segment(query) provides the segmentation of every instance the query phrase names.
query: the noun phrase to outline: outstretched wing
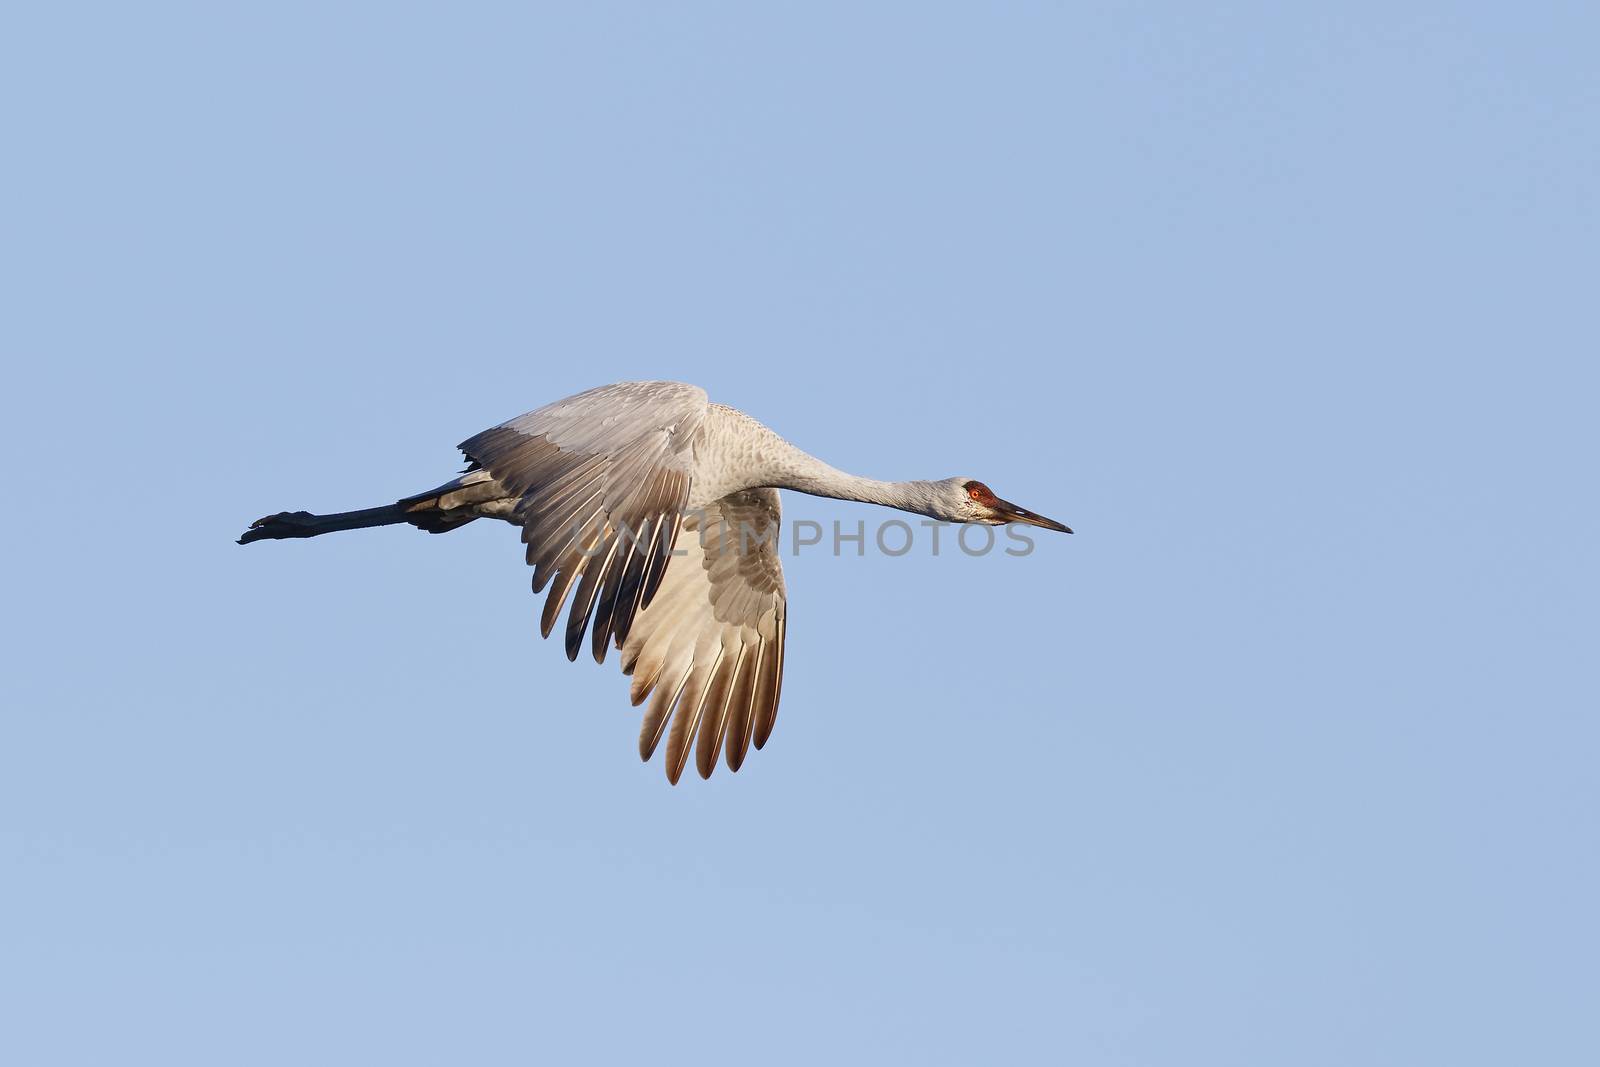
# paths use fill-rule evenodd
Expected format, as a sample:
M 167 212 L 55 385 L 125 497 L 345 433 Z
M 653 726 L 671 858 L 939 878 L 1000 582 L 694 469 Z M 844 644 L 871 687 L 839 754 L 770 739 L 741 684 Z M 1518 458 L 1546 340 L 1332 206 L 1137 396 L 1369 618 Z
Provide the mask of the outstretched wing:
M 700 776 L 710 777 L 722 749 L 730 771 L 738 771 L 752 744 L 763 747 L 773 727 L 781 688 L 785 632 L 786 598 L 776 538 L 780 519 L 777 490 L 754 489 L 731 494 L 686 517 L 677 547 L 679 555 L 647 609 L 638 615 L 622 647 L 622 669 L 633 676 L 632 701 L 637 706 L 654 692 L 640 734 L 640 756 L 648 761 L 671 723 L 664 765 L 669 781 L 678 782 L 693 742 Z
M 673 382 L 627 382 L 596 388 L 543 407 L 472 437 L 459 447 L 474 464 L 490 472 L 509 495 L 521 498 L 515 513 L 523 528 L 527 562 L 534 567 L 533 592 L 551 586 L 541 617 L 541 632 L 548 637 L 569 594 L 574 594 L 564 641 L 569 659 L 575 659 L 592 616 L 594 659 L 602 662 L 612 637 L 620 648 L 637 613 L 655 597 L 665 574 L 689 496 L 695 438 L 708 410 L 708 395 L 699 387 Z

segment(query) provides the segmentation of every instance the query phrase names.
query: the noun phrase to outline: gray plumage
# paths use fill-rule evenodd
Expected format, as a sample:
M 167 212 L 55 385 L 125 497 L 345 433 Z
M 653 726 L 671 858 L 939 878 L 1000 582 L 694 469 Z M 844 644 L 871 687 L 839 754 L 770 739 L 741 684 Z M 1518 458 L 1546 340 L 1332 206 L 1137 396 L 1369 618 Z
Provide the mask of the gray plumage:
M 439 534 L 484 517 L 520 525 L 535 594 L 548 589 L 539 625 L 547 638 L 566 608 L 564 643 L 569 659 L 576 659 L 587 635 L 596 662 L 617 647 L 635 706 L 647 701 L 638 750 L 648 761 L 664 739 L 666 776 L 676 784 L 692 753 L 698 773 L 709 778 L 720 756 L 733 772 L 771 736 L 781 692 L 787 600 L 777 546 L 780 511 L 777 487 L 879 503 L 957 522 L 1025 521 L 1055 529 L 1066 528 L 996 499 L 980 483 L 956 478 L 938 482 L 880 482 L 844 474 L 809 456 L 741 412 L 710 402 L 701 388 L 674 382 L 626 382 L 592 389 L 491 428 L 461 443 L 469 470 L 446 484 L 387 506 L 333 515 L 280 513 L 255 522 L 239 542 L 314 536 L 340 530 L 405 523 Z

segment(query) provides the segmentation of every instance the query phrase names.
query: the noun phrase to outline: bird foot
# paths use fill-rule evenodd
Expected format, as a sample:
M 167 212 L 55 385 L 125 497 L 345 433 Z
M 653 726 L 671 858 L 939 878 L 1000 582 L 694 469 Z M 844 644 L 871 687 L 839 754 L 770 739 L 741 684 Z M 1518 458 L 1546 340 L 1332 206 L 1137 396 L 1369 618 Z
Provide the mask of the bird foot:
M 312 536 L 317 532 L 314 527 L 316 516 L 306 511 L 276 513 L 259 519 L 253 523 L 237 543 L 246 544 L 263 539 L 281 539 Z

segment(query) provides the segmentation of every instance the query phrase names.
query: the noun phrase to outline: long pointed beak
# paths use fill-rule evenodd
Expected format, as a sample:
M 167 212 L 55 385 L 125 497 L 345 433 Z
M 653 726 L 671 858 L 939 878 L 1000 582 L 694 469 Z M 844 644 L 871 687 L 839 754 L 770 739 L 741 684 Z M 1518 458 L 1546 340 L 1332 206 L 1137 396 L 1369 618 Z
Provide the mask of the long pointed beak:
M 1071 528 L 1061 523 L 1029 511 L 1007 501 L 997 499 L 993 507 L 997 517 L 1007 523 L 1021 523 L 1068 534 L 1074 533 Z

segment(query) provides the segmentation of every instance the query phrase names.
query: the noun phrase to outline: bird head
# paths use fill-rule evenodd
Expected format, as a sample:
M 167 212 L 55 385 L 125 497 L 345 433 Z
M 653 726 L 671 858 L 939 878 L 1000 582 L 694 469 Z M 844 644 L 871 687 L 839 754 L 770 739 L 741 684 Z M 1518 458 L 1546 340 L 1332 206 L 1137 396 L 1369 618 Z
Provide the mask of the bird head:
M 1072 533 L 1071 529 L 1063 524 L 1030 511 L 998 497 L 983 483 L 972 478 L 958 477 L 941 482 L 940 518 L 955 522 L 1001 525 L 1021 523 L 1059 532 Z

